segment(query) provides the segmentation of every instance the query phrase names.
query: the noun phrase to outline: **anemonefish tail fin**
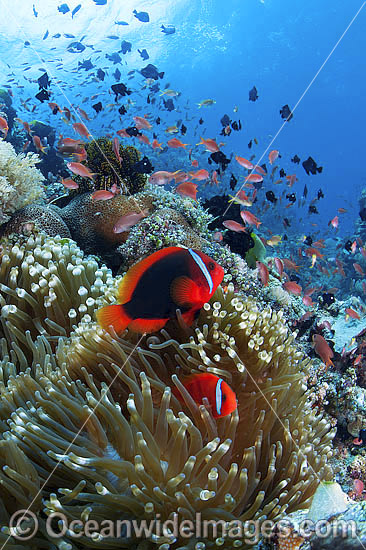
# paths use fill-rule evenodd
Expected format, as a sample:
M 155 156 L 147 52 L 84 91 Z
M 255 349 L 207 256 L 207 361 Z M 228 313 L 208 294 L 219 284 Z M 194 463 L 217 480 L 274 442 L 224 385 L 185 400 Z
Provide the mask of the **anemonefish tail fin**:
M 123 306 L 115 304 L 103 307 L 97 311 L 96 315 L 98 323 L 103 329 L 108 330 L 111 325 L 117 334 L 119 334 L 124 331 L 132 320 L 125 312 Z

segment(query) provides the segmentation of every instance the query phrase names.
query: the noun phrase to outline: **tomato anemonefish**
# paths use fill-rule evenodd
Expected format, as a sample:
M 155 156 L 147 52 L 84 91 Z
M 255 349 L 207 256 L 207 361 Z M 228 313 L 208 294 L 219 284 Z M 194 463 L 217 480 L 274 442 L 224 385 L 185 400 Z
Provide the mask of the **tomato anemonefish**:
M 118 291 L 118 300 L 121 304 L 106 306 L 97 311 L 97 320 L 101 327 L 107 329 L 112 326 L 118 335 L 126 328 L 138 333 L 150 333 L 161 329 L 169 319 L 176 318 L 176 310 L 180 309 L 182 317 L 188 326 L 192 324 L 198 312 L 214 293 L 224 277 L 224 269 L 208 256 L 197 250 L 174 247 L 168 247 L 154 253 L 131 267 L 121 281 Z
M 237 405 L 236 394 L 224 380 L 210 373 L 192 374 L 182 381 L 183 385 L 197 404 L 201 406 L 203 398 L 207 398 L 211 406 L 212 417 L 217 418 L 227 416 L 237 409 Z M 173 388 L 172 392 L 180 401 L 184 403 L 184 399 L 177 387 Z

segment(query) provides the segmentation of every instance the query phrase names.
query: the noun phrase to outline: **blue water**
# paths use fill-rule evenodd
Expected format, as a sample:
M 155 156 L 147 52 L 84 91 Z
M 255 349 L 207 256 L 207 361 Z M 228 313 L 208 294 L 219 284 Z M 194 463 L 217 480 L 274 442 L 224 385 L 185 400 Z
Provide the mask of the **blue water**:
M 132 116 L 148 114 L 161 117 L 162 125 L 153 127 L 164 144 L 170 137 L 163 132 L 166 127 L 182 119 L 188 130 L 182 141 L 194 145 L 201 135 L 225 142 L 223 150 L 228 157 L 232 153 L 248 158 L 256 152 L 255 161 L 268 162 L 268 149 L 279 149 L 281 156 L 279 164 L 289 174 L 296 173 L 299 180 L 292 189 L 300 197 L 305 184 L 309 188 L 308 202 L 321 187 L 326 197 L 317 203 L 320 216 L 307 216 L 307 207 L 291 212 L 296 230 L 307 232 L 309 221 L 317 223 L 320 235 L 341 206 L 349 211 L 341 217 L 339 234 L 351 235 L 358 212 L 358 196 L 366 181 L 363 169 L 366 85 L 364 53 L 366 49 L 366 8 L 360 0 L 310 0 L 305 3 L 301 0 L 197 0 L 131 1 L 108 0 L 106 5 L 99 6 L 92 0 L 81 1 L 81 8 L 72 19 L 71 12 L 62 15 L 57 9 L 62 1 L 34 0 L 35 16 L 32 2 L 0 0 L 0 9 L 6 21 L 6 32 L 0 35 L 0 85 L 11 85 L 13 105 L 23 120 L 39 119 L 52 125 L 66 137 L 77 137 L 73 130 L 52 114 L 46 102 L 42 104 L 33 98 L 39 89 L 35 81 L 45 69 L 51 78 L 52 101 L 65 105 L 81 106 L 93 119 L 87 126 L 95 138 L 132 124 Z M 166 74 L 159 82 L 162 90 L 166 85 L 182 94 L 174 102 L 177 111 L 169 112 L 160 108 L 159 93 L 155 107 L 146 103 L 148 90 L 143 88 L 145 79 L 136 72 L 129 81 L 126 72 L 144 67 L 149 62 Z M 121 122 L 115 108 L 106 109 L 106 105 L 115 101 L 108 90 L 116 81 L 112 74 L 117 67 L 122 73 L 121 80 L 134 92 L 129 97 L 134 103 Z M 173 150 L 158 156 L 149 146 L 141 145 L 132 138 L 131 142 L 148 155 L 156 168 L 170 170 L 189 167 L 185 151 Z M 227 191 L 229 175 L 244 176 L 244 170 L 233 160 L 221 179 L 220 188 L 202 191 L 202 195 Z M 220 119 L 226 112 L 234 120 L 241 119 L 242 130 L 222 139 Z M 321 174 L 307 176 L 301 165 L 289 161 L 296 154 L 304 161 L 310 154 L 323 169 Z M 123 63 L 115 65 L 104 56 L 119 51 L 121 40 L 132 42 L 132 52 L 121 56 Z M 293 119 L 284 125 L 279 113 L 280 108 L 287 103 L 292 109 L 298 103 Z M 82 44 L 90 46 L 81 53 L 68 53 L 67 45 L 84 37 Z M 275 231 L 281 228 L 282 210 L 277 220 L 265 215 L 266 225 Z M 142 23 L 133 16 L 133 9 L 149 12 L 150 23 Z M 91 71 L 77 70 L 78 63 L 89 58 L 95 67 Z M 92 79 L 99 67 L 108 72 L 105 81 L 99 83 Z M 164 35 L 159 27 L 163 24 L 175 25 L 175 35 Z M 255 84 L 260 98 L 255 102 L 248 101 L 248 93 Z M 206 98 L 215 99 L 215 105 L 198 109 L 197 103 Z M 101 100 L 105 109 L 96 117 L 91 105 Z M 201 148 L 200 167 L 210 168 L 206 161 L 208 155 Z M 136 50 L 147 48 L 150 59 L 143 61 Z M 36 105 L 34 113 L 26 112 L 20 103 L 28 98 L 29 109 Z M 332 54 L 333 49 L 360 8 L 360 12 Z M 259 143 L 249 151 L 246 144 L 255 137 Z M 72 11 L 80 2 L 72 0 L 66 3 Z M 75 34 L 75 39 L 64 38 L 63 33 Z M 118 20 L 127 21 L 127 26 L 115 25 Z M 118 35 L 118 40 L 108 39 L 107 35 Z M 317 72 L 330 54 L 329 58 L 317 77 Z M 205 124 L 196 124 L 202 115 Z M 90 99 L 93 94 L 100 94 L 95 100 Z M 128 101 L 123 97 L 118 106 Z M 51 37 L 60 32 L 61 38 Z

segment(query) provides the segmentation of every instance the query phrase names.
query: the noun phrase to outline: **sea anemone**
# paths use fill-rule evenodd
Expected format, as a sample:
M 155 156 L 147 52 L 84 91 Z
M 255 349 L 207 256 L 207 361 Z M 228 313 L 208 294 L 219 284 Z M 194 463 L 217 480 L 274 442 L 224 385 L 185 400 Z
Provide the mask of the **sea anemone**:
M 44 510 L 36 510 L 42 526 L 48 514 L 60 511 L 69 522 L 73 519 L 104 521 L 156 519 L 158 513 L 162 522 L 175 517 L 196 522 L 198 512 L 202 520 L 218 521 L 275 520 L 285 513 L 307 506 L 320 480 L 332 477 L 328 464 L 334 432 L 325 420 L 312 409 L 308 393 L 302 382 L 309 363 L 298 350 L 281 314 L 268 309 L 260 311 L 254 298 L 239 299 L 230 283 L 226 292 L 220 287 L 210 302 L 204 306 L 194 327 L 190 330 L 173 320 L 158 334 L 140 338 L 127 331 L 121 337 L 104 331 L 92 321 L 93 313 L 77 311 L 72 328 L 68 312 L 70 304 L 84 300 L 84 287 L 94 298 L 92 309 L 113 301 L 113 289 L 107 272 L 100 273 L 93 262 L 89 265 L 74 243 L 61 244 L 57 238 L 32 237 L 7 248 L 0 270 L 3 298 L 16 300 L 16 307 L 6 312 L 3 346 L 4 359 L 0 365 L 0 432 L 24 454 L 23 477 L 12 475 L 13 490 L 18 492 L 24 476 L 37 472 L 41 484 Z M 211 372 L 226 380 L 236 392 L 239 407 L 231 416 L 214 420 L 207 405 L 197 405 L 181 385 L 184 374 Z M 242 540 L 209 535 L 184 539 L 165 532 L 159 538 L 153 534 L 144 541 L 146 548 L 175 546 L 209 548 L 245 547 Z M 83 534 L 76 540 L 79 548 L 135 548 L 142 543 L 137 536 L 113 538 L 96 531 L 91 539 Z M 44 309 L 52 288 L 65 291 L 64 323 L 47 315 L 52 309 Z M 29 270 L 40 271 L 45 282 L 34 281 L 47 295 L 36 289 L 32 296 L 18 290 L 29 288 Z M 32 316 L 41 318 L 28 335 L 21 339 L 24 320 L 31 324 Z M 73 533 L 68 530 L 58 544 L 73 544 Z M 185 397 L 184 405 L 171 393 L 175 385 Z M 60 280 L 56 286 L 50 285 L 54 267 Z M 11 513 L 6 497 L 1 493 L 3 509 Z M 56 351 L 50 329 L 58 336 Z M 9 266 L 17 257 L 21 268 Z M 45 321 L 46 317 L 59 325 L 61 330 Z M 27 348 L 33 350 L 30 359 L 26 359 Z M 31 369 L 20 368 L 16 362 L 28 365 Z M 78 265 L 81 273 L 70 275 Z M 3 470 L 5 477 L 10 477 L 10 470 Z M 30 314 L 21 308 L 31 307 Z

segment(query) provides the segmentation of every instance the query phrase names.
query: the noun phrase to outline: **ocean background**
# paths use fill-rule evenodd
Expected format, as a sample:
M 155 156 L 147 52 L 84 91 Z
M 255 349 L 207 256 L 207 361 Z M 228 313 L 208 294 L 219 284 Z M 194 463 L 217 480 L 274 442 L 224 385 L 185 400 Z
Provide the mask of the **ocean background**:
M 136 103 L 123 118 L 131 123 L 133 115 L 148 113 L 163 120 L 161 126 L 153 128 L 164 143 L 164 128 L 181 118 L 188 129 L 182 141 L 195 145 L 201 136 L 219 139 L 220 119 L 225 113 L 242 123 L 242 130 L 225 137 L 223 150 L 228 157 L 232 153 L 248 158 L 254 151 L 255 161 L 268 162 L 268 150 L 279 149 L 281 156 L 279 165 L 289 174 L 296 173 L 299 180 L 292 189 L 300 197 L 306 183 L 310 201 L 321 187 L 326 199 L 318 202 L 319 216 L 308 216 L 308 204 L 296 211 L 290 232 L 309 232 L 309 222 L 316 222 L 321 237 L 340 206 L 347 209 L 339 226 L 339 236 L 352 234 L 358 213 L 358 197 L 366 182 L 363 165 L 365 144 L 362 134 L 366 126 L 365 27 L 366 10 L 360 0 L 310 0 L 305 3 L 301 0 L 201 0 L 125 1 L 108 0 L 105 5 L 98 5 L 92 0 L 84 0 L 73 18 L 70 13 L 80 3 L 76 0 L 68 0 L 69 13 L 58 12 L 62 0 L 14 0 L 10 2 L 2 0 L 0 4 L 4 28 L 0 36 L 0 84 L 11 86 L 14 107 L 23 119 L 21 101 L 30 97 L 29 106 L 37 105 L 32 117 L 55 126 L 59 133 L 77 138 L 72 129 L 67 133 L 60 117 L 53 116 L 46 102 L 42 104 L 33 98 L 38 91 L 36 80 L 46 69 L 51 80 L 52 101 L 62 105 L 82 106 L 92 118 L 91 104 L 101 100 L 104 106 L 114 100 L 108 89 L 116 82 L 112 74 L 117 67 L 121 73 L 120 82 L 125 82 L 134 93 L 129 97 Z M 140 69 L 150 62 L 166 75 L 159 82 L 161 89 L 166 86 L 182 94 L 173 100 L 177 110 L 171 112 L 161 109 L 161 100 L 153 106 L 146 103 L 147 90 L 143 88 L 145 79 L 137 72 L 128 80 L 127 72 Z M 86 125 L 96 138 L 124 127 L 115 111 L 105 109 Z M 156 169 L 179 169 L 187 155 L 181 149 L 158 155 L 148 146 L 137 146 L 148 155 Z M 296 153 L 304 161 L 309 155 L 324 169 L 321 174 L 307 175 L 302 166 L 289 162 Z M 230 174 L 243 175 L 244 170 L 233 160 L 214 193 L 227 191 Z M 104 56 L 119 51 L 122 39 L 131 42 L 133 51 L 121 56 L 123 62 L 115 65 Z M 286 123 L 278 112 L 284 104 L 296 109 L 293 119 Z M 80 53 L 68 53 L 67 46 L 84 37 L 82 44 L 90 46 Z M 276 233 L 282 226 L 279 219 L 285 214 L 278 210 L 278 219 L 266 218 L 266 225 Z M 132 15 L 134 10 L 149 12 L 150 21 L 144 24 Z M 92 78 L 99 67 L 108 73 L 104 82 L 96 83 Z M 215 105 L 198 109 L 197 103 L 206 98 L 215 99 Z M 161 25 L 175 25 L 176 34 L 166 35 L 161 32 Z M 89 58 L 94 66 L 91 70 L 78 69 L 78 63 Z M 259 97 L 256 102 L 249 101 L 248 92 L 255 84 Z M 137 50 L 145 47 L 151 59 L 143 61 Z M 255 137 L 259 144 L 249 151 L 246 144 Z M 102 94 L 94 102 L 90 98 L 96 93 Z M 201 115 L 205 123 L 199 126 L 197 122 Z M 75 39 L 65 38 L 65 33 L 73 34 Z M 121 19 L 129 25 L 115 25 Z M 360 8 L 358 15 L 350 27 L 346 30 Z

